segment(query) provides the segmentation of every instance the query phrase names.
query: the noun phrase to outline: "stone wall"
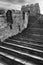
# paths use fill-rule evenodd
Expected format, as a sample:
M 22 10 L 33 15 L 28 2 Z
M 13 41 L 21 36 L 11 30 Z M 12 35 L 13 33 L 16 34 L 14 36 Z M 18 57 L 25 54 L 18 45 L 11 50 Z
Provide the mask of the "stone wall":
M 25 11 L 30 11 L 31 16 L 32 15 L 36 15 L 37 13 L 40 14 L 40 8 L 38 3 L 34 4 L 28 5 L 25 6 L 22 6 L 21 10 L 27 12 Z
M 38 3 L 34 4 L 31 4 L 30 6 L 30 10 L 31 14 L 36 15 L 37 13 L 40 14 L 40 8 Z
M 18 13 L 15 13 L 15 12 L 12 13 L 12 17 L 13 17 L 13 25 L 12 26 L 13 26 L 13 29 L 12 30 L 10 30 L 10 26 L 7 25 L 7 21 L 5 21 L 5 19 L 3 17 L 0 17 L 1 28 L 0 26 L 1 30 L 0 30 L 0 39 L 3 40 L 11 36 L 15 35 L 21 32 L 25 28 L 23 27 L 23 19 L 22 19 L 22 13 L 19 12 Z M 19 31 L 19 25 L 20 25 L 20 31 Z M 6 27 L 5 27 L 5 24 L 6 24 Z M 17 12 L 17 11 L 16 11 Z M 1 22 L 2 21 L 2 22 Z M 3 27 L 4 26 L 4 27 Z M 2 27 L 3 27 L 3 28 Z
M 13 14 L 13 21 L 15 24 L 17 28 L 18 29 L 19 29 L 18 26 L 20 25 L 21 32 L 23 29 L 23 20 L 22 13 L 20 14 Z
M 0 17 L 0 29 L 4 28 L 8 25 L 7 24 L 5 17 L 1 16 Z

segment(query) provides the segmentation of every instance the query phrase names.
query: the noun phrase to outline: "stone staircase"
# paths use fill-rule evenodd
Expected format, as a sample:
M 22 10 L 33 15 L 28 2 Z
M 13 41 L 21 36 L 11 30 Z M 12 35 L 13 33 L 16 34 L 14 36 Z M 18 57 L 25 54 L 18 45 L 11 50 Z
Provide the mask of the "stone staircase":
M 37 64 L 35 65 L 39 65 L 43 64 L 43 32 L 42 34 L 43 30 L 43 24 L 42 26 L 43 21 L 38 22 L 40 21 L 38 19 L 37 23 L 36 23 L 32 26 L 33 27 L 29 29 L 29 28 L 24 30 L 24 31 L 21 32 L 23 33 L 20 33 L 11 37 L 10 37 L 2 42 L 0 42 L 0 46 L 1 56 L 3 56 L 11 60 L 16 61 L 22 64 L 19 65 L 24 64 L 22 65 L 27 65 L 28 64 L 29 65 L 30 62 L 32 65 Z M 17 65 L 19 64 L 14 64 Z M 30 20 L 32 20 L 31 18 Z M 34 17 L 33 16 L 33 18 L 34 18 Z M 34 22 L 34 19 L 33 20 Z M 12 64 L 12 63 L 11 62 L 11 64 Z

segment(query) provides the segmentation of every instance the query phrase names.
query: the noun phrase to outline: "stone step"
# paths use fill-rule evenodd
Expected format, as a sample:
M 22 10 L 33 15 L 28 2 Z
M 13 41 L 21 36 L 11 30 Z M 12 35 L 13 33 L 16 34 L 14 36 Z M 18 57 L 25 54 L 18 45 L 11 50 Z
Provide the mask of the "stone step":
M 42 47 L 43 43 L 42 44 L 40 43 L 33 42 L 35 43 L 31 42 L 25 41 L 14 40 L 8 39 L 10 40 L 6 40 L 4 43 L 6 44 L 9 44 L 21 47 L 28 48 L 28 49 L 31 48 L 41 50 L 43 51 L 43 45 Z M 3 45 L 3 43 L 1 44 Z
M 2 47 L 0 48 L 1 52 L 6 53 L 14 57 L 16 57 L 16 58 L 20 58 L 26 61 L 29 61 L 30 60 L 30 58 L 33 58 L 31 60 L 37 59 L 36 60 L 43 61 L 43 58 L 40 57 L 39 56 L 33 55 L 32 54 L 29 54 L 19 51 L 18 52 L 13 50 L 9 50 L 8 48 Z M 29 57 L 31 57 L 29 58 Z
M 35 55 L 40 57 L 43 57 L 43 48 L 41 48 L 39 47 L 39 49 L 38 49 L 37 45 L 36 48 L 34 48 L 35 46 L 31 47 L 33 45 L 29 46 L 29 47 L 23 46 L 23 45 L 19 45 L 19 46 L 18 45 L 15 45 L 14 44 L 12 45 L 12 44 L 7 44 L 7 43 L 4 43 L 0 46 L 5 49 L 4 49 L 13 50 L 13 51 L 16 51 L 20 53 L 20 52 L 23 53 L 24 52 L 24 53 L 27 53 L 27 56 L 29 54 Z M 41 50 L 38 50 L 41 49 Z M 37 48 L 37 49 L 36 49 Z
M 1 53 L 0 57 L 1 55 L 1 64 L 4 65 L 2 64 L 7 65 L 13 65 L 11 64 L 16 65 L 25 65 L 20 62 L 16 60 L 9 57 L 8 58 L 9 55 L 2 52 Z M 19 59 L 18 58 L 18 60 L 19 60 Z

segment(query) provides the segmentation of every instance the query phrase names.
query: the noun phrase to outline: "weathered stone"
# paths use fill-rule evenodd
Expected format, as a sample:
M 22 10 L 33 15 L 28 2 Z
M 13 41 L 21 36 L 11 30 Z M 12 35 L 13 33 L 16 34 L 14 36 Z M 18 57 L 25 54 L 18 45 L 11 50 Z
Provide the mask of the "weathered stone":
M 25 12 L 31 11 L 30 12 L 31 15 L 36 15 L 37 13 L 40 14 L 40 10 L 39 3 L 35 3 L 37 4 L 25 5 L 27 6 L 22 6 L 21 10 Z

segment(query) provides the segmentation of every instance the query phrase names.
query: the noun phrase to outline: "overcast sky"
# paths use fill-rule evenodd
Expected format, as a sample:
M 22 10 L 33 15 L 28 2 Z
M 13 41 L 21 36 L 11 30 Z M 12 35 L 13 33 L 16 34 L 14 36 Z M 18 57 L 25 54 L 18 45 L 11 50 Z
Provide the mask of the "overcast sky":
M 26 0 L 0 0 L 0 1 L 9 2 L 16 4 L 21 4 L 21 5 L 26 3 Z
M 43 13 L 43 0 L 0 0 L 0 6 L 3 6 L 5 4 L 6 6 L 9 6 L 14 8 L 14 6 L 15 6 L 15 8 L 20 9 L 22 5 L 29 3 L 28 4 L 31 4 L 31 3 L 39 3 L 41 9 L 41 13 Z M 3 5 L 1 5 L 2 3 Z M 12 3 L 12 4 L 9 4 Z M 16 5 L 16 6 L 15 6 Z
M 28 3 L 30 3 L 28 4 L 38 2 L 42 2 L 43 0 L 0 0 L 0 1 L 9 2 L 16 4 L 22 4 L 20 5 Z

